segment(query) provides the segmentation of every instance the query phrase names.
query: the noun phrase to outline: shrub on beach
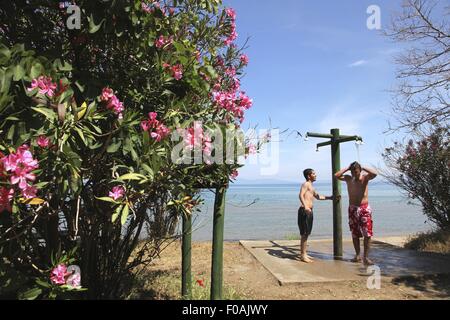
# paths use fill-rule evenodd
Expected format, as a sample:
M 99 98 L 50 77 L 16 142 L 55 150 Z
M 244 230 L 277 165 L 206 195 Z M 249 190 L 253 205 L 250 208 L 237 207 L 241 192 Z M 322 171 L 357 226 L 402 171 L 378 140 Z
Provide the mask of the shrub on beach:
M 205 163 L 195 166 L 178 166 L 171 161 L 171 152 L 177 141 L 172 141 L 169 134 L 185 128 L 184 142 L 189 150 L 199 145 L 204 154 L 212 154 L 210 141 L 204 133 L 200 144 L 190 132 L 200 121 L 204 128 L 239 128 L 252 101 L 241 89 L 239 77 L 249 60 L 233 43 L 236 37 L 234 10 L 221 7 L 220 0 L 126 1 L 77 1 L 81 19 L 80 28 L 68 29 L 64 23 L 72 17 L 66 10 L 67 2 L 17 0 L 3 4 L 0 10 L 0 185 L 0 297 L 45 298 L 83 297 L 94 298 L 122 298 L 129 291 L 130 277 L 151 261 L 174 234 L 180 214 L 191 214 L 200 199 L 195 195 L 199 183 L 228 183 L 230 175 L 236 177 L 238 164 L 218 166 Z
M 450 199 L 449 195 L 450 177 L 449 127 L 439 125 L 435 123 L 429 133 L 423 134 L 416 133 L 416 139 L 411 139 L 405 144 L 396 142 L 393 147 L 386 148 L 383 154 L 383 157 L 388 167 L 383 174 L 388 181 L 402 189 L 410 199 L 418 200 L 422 206 L 424 214 L 439 228 L 443 230 L 450 230 Z

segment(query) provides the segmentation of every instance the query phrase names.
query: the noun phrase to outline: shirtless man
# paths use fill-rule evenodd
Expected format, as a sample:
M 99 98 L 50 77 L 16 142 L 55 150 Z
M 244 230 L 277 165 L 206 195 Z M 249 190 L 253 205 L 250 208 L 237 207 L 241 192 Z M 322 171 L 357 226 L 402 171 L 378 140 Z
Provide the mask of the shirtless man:
M 374 263 L 368 258 L 371 238 L 373 236 L 372 223 L 372 210 L 368 203 L 368 182 L 377 176 L 377 172 L 373 169 L 362 167 L 359 163 L 355 161 L 350 166 L 335 173 L 335 177 L 340 180 L 346 182 L 349 196 L 349 207 L 348 211 L 349 215 L 349 224 L 352 235 L 353 243 L 356 254 L 352 262 L 361 262 L 360 249 L 360 238 L 364 236 L 364 250 L 363 263 L 366 265 L 371 265 Z M 343 174 L 350 170 L 352 176 Z M 363 170 L 368 174 L 361 174 Z
M 313 182 L 316 181 L 316 174 L 313 169 L 305 169 L 303 172 L 306 182 L 302 184 L 301 189 L 299 195 L 301 206 L 298 210 L 298 225 L 300 230 L 301 240 L 301 247 L 300 260 L 304 262 L 309 263 L 313 261 L 313 258 L 306 254 L 306 244 L 308 237 L 311 233 L 313 222 L 313 202 L 314 198 L 321 200 L 331 200 L 334 198 L 331 196 L 328 197 L 318 194 L 313 187 Z

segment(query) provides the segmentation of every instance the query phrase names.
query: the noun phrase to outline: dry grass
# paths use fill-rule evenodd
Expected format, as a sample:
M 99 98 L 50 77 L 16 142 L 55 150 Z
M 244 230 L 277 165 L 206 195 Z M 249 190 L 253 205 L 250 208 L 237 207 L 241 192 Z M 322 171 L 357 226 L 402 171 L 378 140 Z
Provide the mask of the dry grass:
M 406 242 L 404 246 L 405 248 L 419 251 L 428 252 L 432 252 L 444 254 L 450 254 L 450 231 L 439 230 L 435 231 L 420 233 L 409 238 Z

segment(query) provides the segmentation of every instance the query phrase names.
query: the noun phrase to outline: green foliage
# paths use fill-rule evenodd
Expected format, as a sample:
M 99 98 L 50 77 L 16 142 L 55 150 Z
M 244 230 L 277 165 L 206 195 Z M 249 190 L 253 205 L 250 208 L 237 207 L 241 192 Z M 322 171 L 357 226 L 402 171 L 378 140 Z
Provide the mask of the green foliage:
M 152 13 L 142 10 L 142 1 L 76 1 L 81 10 L 81 30 L 65 28 L 67 14 L 53 1 L 31 1 L 19 0 L 6 3 L 0 9 L 0 150 L 6 155 L 26 143 L 39 164 L 36 174 L 37 199 L 23 201 L 16 195 L 12 201 L 12 212 L 0 211 L 0 248 L 6 285 L 23 287 L 19 298 L 30 299 L 38 297 L 58 298 L 66 288 L 60 286 L 47 288 L 41 284 L 49 282 L 39 270 L 49 270 L 53 265 L 50 257 L 56 252 L 69 252 L 76 246 L 86 296 L 92 298 L 119 298 L 127 294 L 127 280 L 132 270 L 151 261 L 168 237 L 173 237 L 179 214 L 187 211 L 168 203 L 196 194 L 199 187 L 227 183 L 231 171 L 238 165 L 220 166 L 205 165 L 185 167 L 172 163 L 170 156 L 175 143 L 168 138 L 157 141 L 139 126 L 150 112 L 156 112 L 159 120 L 172 130 L 190 127 L 194 121 L 202 121 L 205 126 L 213 127 L 218 122 L 234 126 L 235 117 L 224 109 L 219 112 L 211 100 L 210 89 L 217 79 L 224 76 L 217 70 L 216 57 L 221 55 L 226 67 L 235 67 L 238 76 L 242 73 L 238 48 L 224 47 L 223 40 L 230 32 L 230 22 L 225 19 L 218 0 L 172 0 L 173 14 L 165 14 L 159 8 Z M 111 88 L 124 106 L 123 118 L 118 116 L 101 97 L 103 88 Z M 53 95 L 32 87 L 32 80 L 46 76 L 56 87 Z M 113 186 L 123 186 L 127 193 L 116 201 L 107 196 Z M 183 78 L 177 81 L 165 66 L 183 64 Z M 154 41 L 161 35 L 173 37 L 173 43 L 166 48 L 157 48 Z M 131 259 L 130 254 L 136 247 L 142 233 L 147 236 L 147 244 Z M 40 147 L 36 141 L 42 135 L 50 140 L 49 147 Z M 8 289 L 0 291 L 0 296 L 14 292 Z M 1 186 L 10 184 L 7 180 L 1 180 Z M 195 59 L 200 51 L 200 60 Z

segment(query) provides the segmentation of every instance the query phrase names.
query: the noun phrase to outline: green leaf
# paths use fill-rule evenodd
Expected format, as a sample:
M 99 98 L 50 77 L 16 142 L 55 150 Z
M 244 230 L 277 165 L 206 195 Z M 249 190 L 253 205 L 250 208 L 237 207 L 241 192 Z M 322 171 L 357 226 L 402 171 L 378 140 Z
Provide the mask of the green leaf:
M 13 79 L 14 81 L 18 81 L 22 79 L 25 74 L 25 70 L 24 69 L 21 65 L 17 65 L 14 69 L 14 75 Z
M 137 161 L 139 157 L 134 148 L 131 148 L 130 152 L 133 160 L 136 161 Z
M 129 214 L 129 209 L 128 205 L 125 205 L 122 212 L 121 217 L 121 224 L 124 225 L 126 221 Z
M 81 129 L 77 127 L 74 127 L 75 130 L 78 134 L 82 140 L 85 145 L 87 145 L 87 142 L 83 133 Z
M 153 178 L 154 174 L 153 169 L 148 165 L 144 163 L 143 162 L 142 167 L 143 169 L 148 172 L 151 177 Z
M 6 58 L 6 61 L 5 62 L 10 59 L 11 55 L 11 52 L 10 51 L 5 45 L 1 44 L 0 49 L 0 58 Z
M 36 189 L 41 189 L 45 187 L 50 183 L 48 182 L 40 182 L 35 184 L 34 183 L 34 187 L 38 188 Z
M 121 140 L 119 140 L 115 143 L 113 143 L 108 146 L 107 151 L 109 153 L 113 153 L 117 152 L 117 151 L 120 147 L 122 143 Z
M 82 85 L 77 81 L 76 80 L 75 84 L 79 90 L 80 92 L 84 92 L 84 86 Z
M 11 80 L 14 74 L 14 69 L 11 67 L 9 67 L 6 71 L 5 70 L 1 79 L 0 77 L 0 85 L 1 83 L 0 90 L 2 92 L 8 92 L 10 88 Z
M 98 31 L 105 20 L 106 19 L 102 19 L 98 25 L 95 24 L 94 19 L 92 13 L 90 17 L 88 17 L 89 25 L 89 33 L 94 33 Z
M 40 279 L 38 279 L 36 280 L 36 284 L 37 284 L 42 287 L 47 288 L 51 288 L 51 284 Z
M 117 207 L 114 212 L 112 216 L 112 223 L 114 223 L 117 219 L 123 208 L 123 205 L 121 205 Z
M 5 121 L 9 121 L 7 120 L 14 121 L 20 121 L 20 119 L 16 117 L 12 116 L 10 116 L 6 118 Z
M 135 173 L 130 173 L 123 175 L 118 178 L 118 180 L 146 180 L 146 177 L 143 175 Z
M 42 75 L 43 73 L 43 69 L 44 69 L 41 63 L 37 62 L 32 65 L 30 73 L 30 77 L 33 79 L 38 77 Z
M 143 142 L 144 152 L 147 153 L 148 151 L 150 140 L 150 136 L 148 131 L 143 131 Z
M 49 120 L 53 120 L 57 119 L 57 115 L 52 109 L 41 107 L 32 107 L 30 108 L 42 114 L 48 118 Z
M 81 106 L 77 109 L 78 113 L 77 111 L 77 117 L 79 120 L 82 119 L 85 114 L 87 110 L 87 106 L 86 102 L 83 102 Z
M 15 130 L 15 125 L 12 125 L 9 129 L 7 134 L 7 138 L 8 140 L 12 140 L 14 136 Z
M 90 125 L 98 134 L 102 134 L 102 130 L 97 126 L 92 123 L 90 123 Z M 90 109 L 90 104 L 89 107 Z
M 31 289 L 26 291 L 20 294 L 19 295 L 19 299 L 28 300 L 33 300 L 37 298 L 42 293 L 42 289 L 40 288 L 33 288 Z
M 64 61 L 63 64 L 60 59 L 56 59 L 54 62 L 54 67 L 55 65 L 57 69 L 61 71 L 71 71 L 72 69 L 72 65 Z
M 117 202 L 113 199 L 110 197 L 96 197 L 96 199 L 103 201 L 109 202 L 117 204 L 120 202 Z

